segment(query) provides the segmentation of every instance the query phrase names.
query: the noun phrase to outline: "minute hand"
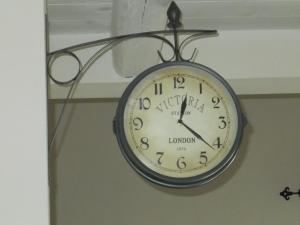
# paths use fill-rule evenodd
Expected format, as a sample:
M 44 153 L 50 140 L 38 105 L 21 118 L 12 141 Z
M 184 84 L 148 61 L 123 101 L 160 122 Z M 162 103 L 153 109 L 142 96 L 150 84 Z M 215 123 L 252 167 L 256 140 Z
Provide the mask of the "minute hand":
M 194 136 L 203 142 L 207 145 L 214 150 L 214 149 L 208 142 L 203 139 L 203 137 L 192 129 L 181 120 L 178 120 L 178 123 L 182 124 L 185 128 L 191 132 Z

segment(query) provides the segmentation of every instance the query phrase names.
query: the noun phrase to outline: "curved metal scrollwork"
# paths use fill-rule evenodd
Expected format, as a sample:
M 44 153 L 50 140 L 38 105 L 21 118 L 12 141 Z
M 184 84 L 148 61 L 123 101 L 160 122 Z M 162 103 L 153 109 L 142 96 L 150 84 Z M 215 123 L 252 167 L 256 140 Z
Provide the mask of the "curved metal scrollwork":
M 200 37 L 206 37 L 217 36 L 217 30 L 184 29 L 177 29 L 182 25 L 180 21 L 181 14 L 180 10 L 174 2 L 172 2 L 169 7 L 167 14 L 169 20 L 167 25 L 170 30 L 162 30 L 146 32 L 117 36 L 75 45 L 55 51 L 51 52 L 47 54 L 47 72 L 50 79 L 58 85 L 70 86 L 70 88 L 64 102 L 62 109 L 55 127 L 54 132 L 49 144 L 50 149 L 56 136 L 56 132 L 63 114 L 67 102 L 71 97 L 79 82 L 88 69 L 103 55 L 114 47 L 123 42 L 129 40 L 136 38 L 153 38 L 161 41 L 172 49 L 173 55 L 170 59 L 165 59 L 160 51 L 158 50 L 158 55 L 162 62 L 174 61 L 191 61 L 195 56 L 197 51 L 195 49 L 192 55 L 189 59 L 184 59 L 182 56 L 183 49 L 192 41 Z M 69 79 L 65 81 L 60 80 L 54 76 L 54 72 L 52 71 L 52 67 L 55 61 L 62 56 L 68 56 L 73 58 L 78 63 L 78 71 Z M 92 47 L 96 47 L 99 46 L 103 46 L 97 51 L 83 64 L 78 55 L 76 55 L 75 51 Z M 178 34 L 190 35 L 180 43 L 179 42 Z M 164 36 L 168 35 L 173 35 L 173 43 Z
M 168 39 L 159 35 L 169 35 L 174 32 L 171 30 L 163 30 L 161 31 L 155 31 L 139 33 L 119 36 L 94 41 L 72 46 L 59 50 L 52 52 L 48 54 L 48 64 L 47 66 L 49 78 L 55 83 L 59 85 L 63 85 L 72 84 L 76 80 L 80 79 L 81 77 L 94 62 L 102 56 L 108 51 L 122 42 L 132 39 L 137 38 L 152 38 L 160 40 L 171 48 L 173 52 L 173 56 L 167 60 L 163 57 L 161 52 L 158 49 L 158 54 L 160 58 L 163 62 L 172 61 L 175 59 L 177 61 L 190 61 L 195 55 L 196 49 L 195 49 L 191 58 L 189 59 L 184 59 L 181 54 L 185 46 L 197 38 L 201 37 L 213 36 L 217 35 L 217 31 L 213 30 L 176 30 L 176 36 L 178 33 L 182 34 L 186 34 L 195 33 L 183 40 L 179 46 L 177 46 L 169 41 Z M 68 55 L 74 58 L 78 63 L 79 70 L 76 75 L 75 74 L 71 80 L 62 82 L 58 80 L 53 76 L 51 68 L 56 59 L 63 55 Z M 78 56 L 73 52 L 81 49 L 89 48 L 95 46 L 101 46 L 105 45 L 97 51 L 93 56 L 92 55 L 84 65 Z

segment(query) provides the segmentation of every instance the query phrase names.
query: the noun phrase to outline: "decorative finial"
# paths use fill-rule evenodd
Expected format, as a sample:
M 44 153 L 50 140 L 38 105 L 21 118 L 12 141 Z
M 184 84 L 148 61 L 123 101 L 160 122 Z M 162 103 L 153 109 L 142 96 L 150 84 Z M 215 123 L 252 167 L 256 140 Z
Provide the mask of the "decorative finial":
M 167 26 L 170 28 L 177 28 L 183 25 L 182 24 L 180 21 L 181 17 L 181 12 L 179 8 L 175 2 L 173 1 L 172 1 L 167 11 L 167 14 L 169 22 Z
M 291 199 L 290 198 L 290 196 L 294 195 L 298 195 L 300 198 L 300 188 L 298 192 L 289 191 L 291 190 L 289 189 L 291 188 L 287 187 L 281 192 L 280 191 L 280 195 L 286 199 L 287 200 Z

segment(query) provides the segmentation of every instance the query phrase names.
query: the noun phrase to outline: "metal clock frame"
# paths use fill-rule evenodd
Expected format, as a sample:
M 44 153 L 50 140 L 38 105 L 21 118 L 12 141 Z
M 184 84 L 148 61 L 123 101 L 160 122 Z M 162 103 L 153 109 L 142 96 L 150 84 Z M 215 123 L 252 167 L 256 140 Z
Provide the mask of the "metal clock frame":
M 117 109 L 113 127 L 117 138 L 118 143 L 124 156 L 134 170 L 144 177 L 152 182 L 163 186 L 175 188 L 186 188 L 198 186 L 207 183 L 222 173 L 233 162 L 239 147 L 243 134 L 243 129 L 245 125 L 245 119 L 241 111 L 239 101 L 233 90 L 226 80 L 216 72 L 209 68 L 203 65 L 189 62 L 178 62 L 168 62 L 156 65 L 144 71 L 130 83 L 124 92 L 121 98 Z M 124 118 L 123 116 L 127 101 L 134 88 L 146 77 L 150 74 L 162 68 L 172 67 L 173 66 L 186 66 L 191 67 L 205 71 L 218 80 L 223 85 L 230 95 L 234 102 L 238 117 L 238 129 L 234 144 L 226 156 L 217 166 L 203 174 L 192 177 L 184 178 L 175 178 L 166 176 L 155 172 L 144 165 L 134 154 L 126 139 L 124 128 Z

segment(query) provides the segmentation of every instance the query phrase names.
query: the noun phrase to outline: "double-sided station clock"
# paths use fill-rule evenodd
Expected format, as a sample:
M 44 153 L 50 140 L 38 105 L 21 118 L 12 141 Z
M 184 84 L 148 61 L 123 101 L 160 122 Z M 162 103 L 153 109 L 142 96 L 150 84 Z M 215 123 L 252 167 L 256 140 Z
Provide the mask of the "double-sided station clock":
M 120 99 L 114 122 L 114 131 L 121 150 L 124 156 L 129 163 L 140 175 L 153 182 L 164 186 L 180 188 L 191 187 L 206 183 L 216 177 L 228 167 L 236 156 L 242 136 L 244 124 L 244 118 L 241 111 L 238 99 L 231 87 L 222 77 L 208 67 L 195 63 L 177 61 L 160 64 L 152 67 L 143 72 L 130 83 Z

